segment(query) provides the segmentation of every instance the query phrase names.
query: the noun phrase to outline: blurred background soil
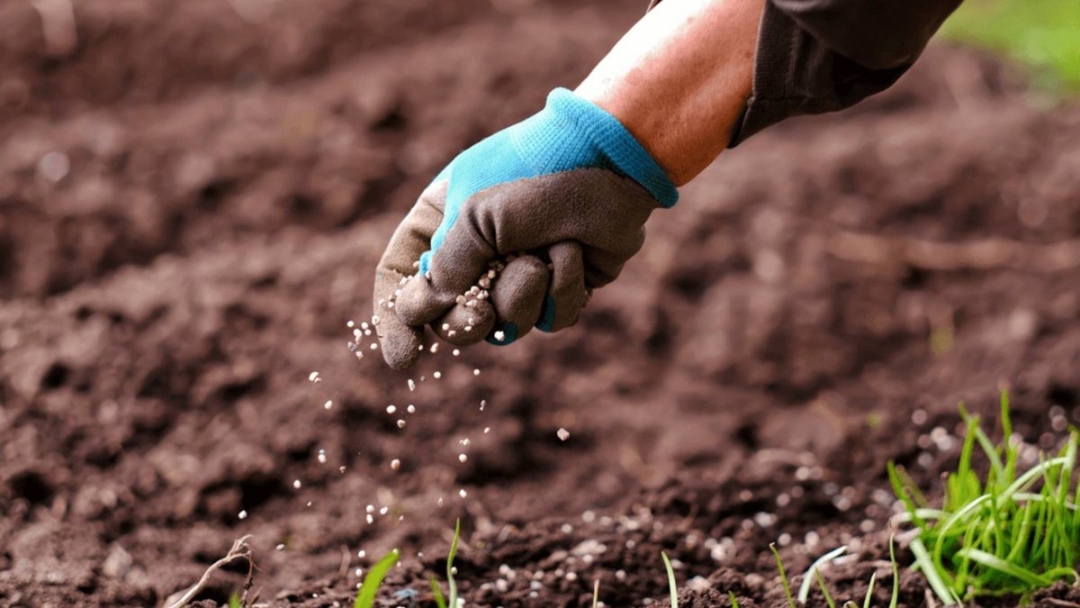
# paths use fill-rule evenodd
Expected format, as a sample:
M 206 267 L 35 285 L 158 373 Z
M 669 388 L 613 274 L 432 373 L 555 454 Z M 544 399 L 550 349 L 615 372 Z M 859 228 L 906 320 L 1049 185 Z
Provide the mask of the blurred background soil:
M 1017 430 L 1030 444 L 1053 448 L 1080 408 L 1080 107 L 1027 87 L 1019 72 L 979 52 L 937 44 L 892 91 L 840 115 L 790 121 L 731 151 L 683 192 L 680 204 L 652 220 L 647 245 L 616 284 L 596 294 L 578 328 L 499 349 L 484 345 L 455 356 L 444 347 L 408 376 L 388 370 L 365 337 L 360 360 L 349 351 L 347 321 L 368 319 L 373 266 L 392 230 L 429 179 L 463 147 L 538 110 L 551 87 L 573 86 L 645 9 L 639 0 L 550 1 L 528 0 L 120 1 L 8 0 L 0 9 L 0 606 L 154 606 L 190 585 L 242 535 L 251 534 L 257 571 L 248 598 L 280 606 L 349 606 L 362 570 L 393 546 L 404 552 L 387 592 L 414 589 L 428 602 L 427 573 L 441 572 L 455 518 L 463 519 L 458 581 L 471 606 L 589 606 L 594 579 L 607 606 L 637 605 L 667 597 L 659 550 L 673 556 L 688 606 L 726 605 L 729 589 L 747 606 L 777 605 L 782 597 L 767 545 L 777 541 L 792 573 L 842 543 L 857 559 L 828 573 L 840 596 L 855 598 L 886 556 L 892 500 L 883 467 L 895 458 L 932 494 L 956 453 L 957 402 L 992 416 L 1002 387 L 1012 391 Z M 242 590 L 246 568 L 238 564 L 215 577 L 199 598 L 214 606 Z M 905 573 L 904 605 L 923 605 L 924 587 Z

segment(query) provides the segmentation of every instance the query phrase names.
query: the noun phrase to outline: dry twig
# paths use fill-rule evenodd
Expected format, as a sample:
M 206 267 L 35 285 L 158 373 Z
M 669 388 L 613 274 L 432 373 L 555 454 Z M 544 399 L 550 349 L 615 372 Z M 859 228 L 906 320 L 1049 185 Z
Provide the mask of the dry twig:
M 225 556 L 208 567 L 198 582 L 184 593 L 180 598 L 173 602 L 169 603 L 173 596 L 166 601 L 167 608 L 182 608 L 186 605 L 205 588 L 214 572 L 237 559 L 246 559 L 249 565 L 248 581 L 251 581 L 251 569 L 255 568 L 252 558 L 252 552 L 248 542 L 250 535 L 245 535 L 235 541 L 232 547 Z

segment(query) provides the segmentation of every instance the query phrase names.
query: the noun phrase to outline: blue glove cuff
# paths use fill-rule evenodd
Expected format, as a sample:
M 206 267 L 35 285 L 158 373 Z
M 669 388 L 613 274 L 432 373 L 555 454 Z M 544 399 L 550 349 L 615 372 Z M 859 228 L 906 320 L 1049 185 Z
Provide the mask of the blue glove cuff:
M 563 88 L 557 88 L 548 95 L 546 107 L 536 115 L 509 130 L 510 139 L 522 158 L 533 164 L 544 165 L 531 167 L 536 174 L 541 175 L 574 168 L 602 165 L 635 181 L 650 192 L 663 207 L 670 208 L 677 202 L 678 193 L 665 172 L 635 138 L 614 116 L 592 103 Z
M 433 183 L 449 179 L 444 220 L 432 237 L 431 250 L 421 255 L 420 273 L 428 272 L 433 252 L 439 249 L 467 199 L 478 192 L 501 183 L 587 168 L 607 169 L 634 180 L 648 191 L 665 208 L 673 207 L 679 194 L 665 172 L 616 118 L 597 106 L 565 89 L 556 89 L 549 96 L 545 108 L 533 116 L 478 143 L 461 154 L 436 177 Z

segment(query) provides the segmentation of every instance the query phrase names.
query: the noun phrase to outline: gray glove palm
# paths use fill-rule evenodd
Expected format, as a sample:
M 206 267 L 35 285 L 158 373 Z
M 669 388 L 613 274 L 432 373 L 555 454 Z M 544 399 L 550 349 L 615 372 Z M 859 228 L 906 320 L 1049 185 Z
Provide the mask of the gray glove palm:
M 438 336 L 456 345 L 471 345 L 485 338 L 496 344 L 507 344 L 525 335 L 534 325 L 544 331 L 557 331 L 575 323 L 592 290 L 616 279 L 626 261 L 643 246 L 644 224 L 654 209 L 673 205 L 678 195 L 663 171 L 612 115 L 562 89 L 551 94 L 544 111 L 477 144 L 457 157 L 425 191 L 395 233 L 377 269 L 375 291 L 377 328 L 386 361 L 395 369 L 406 369 L 419 358 L 425 325 L 431 324 Z

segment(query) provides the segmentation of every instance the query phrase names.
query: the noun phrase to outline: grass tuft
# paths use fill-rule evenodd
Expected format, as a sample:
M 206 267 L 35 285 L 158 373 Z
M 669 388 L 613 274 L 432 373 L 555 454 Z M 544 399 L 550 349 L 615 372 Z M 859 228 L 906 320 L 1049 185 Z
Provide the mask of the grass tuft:
M 1064 579 L 1080 580 L 1075 566 L 1080 555 L 1080 511 L 1076 508 L 1077 485 L 1074 475 L 1077 459 L 1078 433 L 1072 430 L 1067 443 L 1055 457 L 1041 453 L 1039 463 L 1021 474 L 1019 470 L 1020 445 L 1010 440 L 1012 432 L 1007 394 L 1001 394 L 1000 419 L 1005 439 L 996 445 L 982 428 L 979 419 L 960 407 L 967 428 L 956 471 L 947 475 L 942 508 L 932 509 L 907 477 L 892 463 L 888 472 L 895 491 L 906 508 L 906 518 L 919 532 L 911 544 L 916 564 L 941 602 L 950 605 L 981 596 L 1024 596 Z M 978 473 L 980 464 L 988 471 L 983 476 Z

